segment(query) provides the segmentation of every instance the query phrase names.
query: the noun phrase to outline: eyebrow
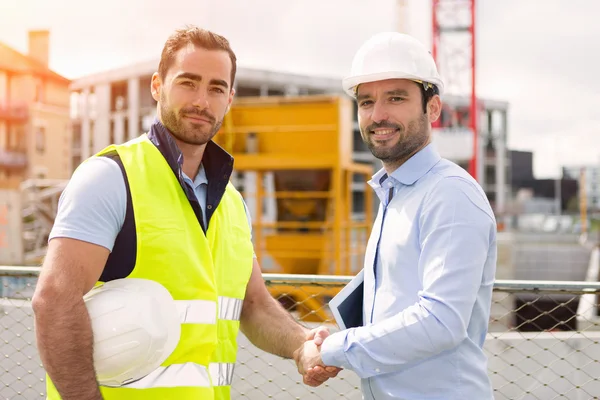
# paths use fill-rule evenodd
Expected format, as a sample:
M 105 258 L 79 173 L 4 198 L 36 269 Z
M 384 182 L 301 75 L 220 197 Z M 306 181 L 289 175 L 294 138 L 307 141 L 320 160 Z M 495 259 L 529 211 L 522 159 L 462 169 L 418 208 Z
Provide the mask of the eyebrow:
M 357 95 L 356 100 L 359 101 L 366 99 L 370 97 L 370 95 L 366 94 L 359 94 L 361 95 Z
M 408 97 L 409 95 L 408 91 L 407 91 L 403 89 L 393 89 L 395 90 L 386 91 L 385 94 L 388 95 L 404 96 Z
M 198 82 L 202 81 L 202 76 L 197 74 L 186 72 L 176 75 L 175 79 L 188 79 L 193 81 Z M 228 89 L 228 84 L 225 80 L 219 79 L 211 79 L 209 83 L 210 84 L 225 87 L 223 88 Z
M 409 95 L 408 91 L 407 91 L 403 89 L 392 89 L 394 90 L 387 91 L 386 90 L 385 95 L 402 96 L 408 97 Z M 357 96 L 356 100 L 359 101 L 372 97 L 370 94 L 363 94 Z

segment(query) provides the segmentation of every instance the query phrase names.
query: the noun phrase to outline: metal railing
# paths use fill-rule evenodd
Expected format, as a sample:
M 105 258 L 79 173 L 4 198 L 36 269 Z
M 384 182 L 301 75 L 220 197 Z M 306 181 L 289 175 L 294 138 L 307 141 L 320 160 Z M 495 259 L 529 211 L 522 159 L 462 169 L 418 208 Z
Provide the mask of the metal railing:
M 513 281 L 500 280 L 495 283 L 491 318 L 485 348 L 488 359 L 488 371 L 494 387 L 494 399 L 571 399 L 575 400 L 597 398 L 600 394 L 600 319 L 598 315 L 598 296 L 600 292 L 600 282 Z M 37 353 L 30 300 L 37 280 L 38 268 L 0 266 L 0 399 L 45 399 L 45 374 Z M 232 399 L 330 399 L 334 398 L 361 399 L 360 379 L 350 371 L 342 371 L 338 377 L 316 389 L 303 385 L 294 363 L 261 351 L 240 334 L 238 360 L 232 392 Z M 308 326 L 327 325 L 335 332 L 327 304 L 328 300 L 349 281 L 351 277 L 263 274 L 268 288 L 294 316 Z

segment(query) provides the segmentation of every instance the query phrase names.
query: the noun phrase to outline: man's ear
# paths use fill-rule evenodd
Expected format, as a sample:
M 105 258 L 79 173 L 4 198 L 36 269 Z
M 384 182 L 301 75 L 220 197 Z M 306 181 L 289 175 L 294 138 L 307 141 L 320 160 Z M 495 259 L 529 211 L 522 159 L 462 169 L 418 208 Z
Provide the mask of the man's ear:
M 151 93 L 154 100 L 158 102 L 160 99 L 160 93 L 162 86 L 162 81 L 158 73 L 154 73 L 152 76 L 151 81 Z
M 442 106 L 441 99 L 439 95 L 434 95 L 429 101 L 427 104 L 428 118 L 430 123 L 437 121 L 441 114 Z
M 226 115 L 230 110 L 235 93 L 235 89 L 232 88 L 230 92 L 229 99 L 228 98 L 228 103 L 225 113 Z

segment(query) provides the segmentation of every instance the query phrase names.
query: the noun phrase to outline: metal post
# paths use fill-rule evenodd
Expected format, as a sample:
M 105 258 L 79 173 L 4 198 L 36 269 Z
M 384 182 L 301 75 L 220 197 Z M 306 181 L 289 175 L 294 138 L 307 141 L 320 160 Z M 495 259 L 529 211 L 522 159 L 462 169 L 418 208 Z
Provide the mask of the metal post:
M 469 167 L 469 171 L 473 177 L 477 180 L 478 152 L 479 152 L 478 145 L 478 133 L 477 118 L 478 112 L 476 92 L 476 60 L 475 27 L 475 0 L 470 0 L 471 18 L 471 25 L 469 29 L 471 37 L 471 94 L 470 117 L 470 126 L 473 132 L 473 155 Z
M 587 233 L 587 209 L 586 186 L 586 180 L 585 167 L 582 167 L 580 173 L 580 180 L 579 185 L 580 185 L 579 189 L 580 193 L 580 208 L 581 230 L 581 234 L 584 235 Z
M 473 152 L 468 169 L 471 175 L 478 180 L 479 146 L 479 137 L 477 120 L 478 116 L 478 108 L 476 92 L 476 81 L 475 12 L 475 0 L 432 0 L 432 21 L 433 29 L 432 54 L 445 82 L 445 93 L 469 97 L 469 120 L 463 128 L 471 128 L 473 137 Z M 465 23 L 464 18 L 465 12 L 470 13 L 469 23 Z M 435 122 L 433 128 L 439 127 L 441 123 Z M 466 64 L 470 68 L 464 68 Z
M 341 232 L 342 218 L 344 214 L 343 191 L 343 178 L 340 166 L 336 166 L 331 170 L 333 175 L 334 207 L 334 217 L 332 234 L 333 238 L 334 256 L 334 275 L 341 275 L 342 271 L 342 254 L 341 249 L 342 237 Z

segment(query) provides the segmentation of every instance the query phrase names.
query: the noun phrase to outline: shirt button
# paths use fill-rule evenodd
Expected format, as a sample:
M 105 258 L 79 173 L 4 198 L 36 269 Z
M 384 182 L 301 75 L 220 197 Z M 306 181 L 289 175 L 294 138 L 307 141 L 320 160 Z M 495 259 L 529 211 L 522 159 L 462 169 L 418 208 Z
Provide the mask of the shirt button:
M 207 205 L 207 209 L 210 209 L 208 210 L 212 209 L 212 205 Z
M 377 368 L 376 367 L 375 372 L 379 373 L 381 371 L 379 370 L 381 369 Z

